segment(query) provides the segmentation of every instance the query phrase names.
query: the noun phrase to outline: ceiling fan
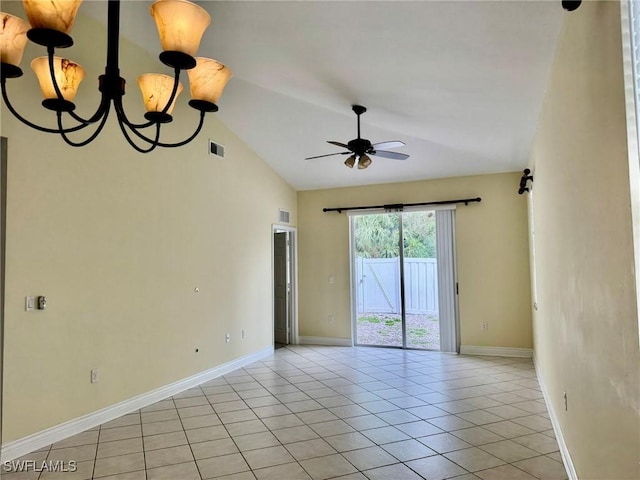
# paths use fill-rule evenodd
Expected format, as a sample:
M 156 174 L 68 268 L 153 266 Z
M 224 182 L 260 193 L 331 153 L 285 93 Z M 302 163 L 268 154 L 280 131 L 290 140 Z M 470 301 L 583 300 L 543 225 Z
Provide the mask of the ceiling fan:
M 370 156 L 378 156 L 391 159 L 402 160 L 408 159 L 409 155 L 400 153 L 383 150 L 381 149 L 396 148 L 405 146 L 405 143 L 398 141 L 389 141 L 373 144 L 368 140 L 360 137 L 360 115 L 366 112 L 366 108 L 359 105 L 353 105 L 352 110 L 357 114 L 357 119 L 358 137 L 350 141 L 346 144 L 334 141 L 328 141 L 328 143 L 347 149 L 348 151 L 316 156 L 304 158 L 308 160 L 337 155 L 345 155 L 352 154 L 343 162 L 348 168 L 353 168 L 357 159 L 358 163 L 358 169 L 366 169 L 372 162 Z

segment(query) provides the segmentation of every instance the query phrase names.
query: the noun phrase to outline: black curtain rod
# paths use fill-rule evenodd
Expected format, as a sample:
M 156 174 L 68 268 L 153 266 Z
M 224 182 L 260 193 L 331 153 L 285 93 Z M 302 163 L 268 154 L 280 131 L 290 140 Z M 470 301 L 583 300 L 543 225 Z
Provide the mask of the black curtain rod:
M 376 209 L 382 209 L 396 211 L 402 211 L 405 207 L 422 206 L 430 206 L 454 204 L 464 203 L 466 205 L 475 202 L 481 202 L 481 197 L 472 198 L 442 201 L 401 204 L 393 204 L 369 206 L 347 207 L 323 208 L 323 212 L 328 212 L 337 211 L 338 213 L 342 213 L 342 211 Z

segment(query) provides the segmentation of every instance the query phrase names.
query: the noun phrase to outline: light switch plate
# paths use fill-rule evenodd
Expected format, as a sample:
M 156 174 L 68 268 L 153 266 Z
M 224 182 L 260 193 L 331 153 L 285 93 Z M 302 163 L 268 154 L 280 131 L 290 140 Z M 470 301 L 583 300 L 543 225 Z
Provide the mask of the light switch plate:
M 35 297 L 31 296 L 27 296 L 26 298 L 25 296 L 25 309 L 26 311 L 30 311 L 35 309 Z

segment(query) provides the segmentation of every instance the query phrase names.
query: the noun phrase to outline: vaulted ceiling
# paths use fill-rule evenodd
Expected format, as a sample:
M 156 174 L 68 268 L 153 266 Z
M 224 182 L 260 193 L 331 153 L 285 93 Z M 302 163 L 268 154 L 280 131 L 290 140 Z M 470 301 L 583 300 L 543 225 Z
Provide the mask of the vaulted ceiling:
M 234 74 L 220 102 L 220 119 L 295 188 L 300 190 L 426 179 L 521 170 L 527 163 L 561 25 L 565 12 L 558 1 L 199 1 L 214 19 L 202 42 L 199 55 L 214 58 L 228 65 Z M 356 137 L 356 119 L 350 105 L 359 103 L 369 109 L 362 117 L 362 136 L 374 142 L 399 139 L 407 144 L 397 151 L 411 155 L 405 162 L 373 156 L 373 163 L 367 170 L 349 169 L 343 165 L 344 155 L 304 161 L 305 157 L 343 151 L 325 141 L 333 140 L 345 143 Z M 150 1 L 124 1 L 121 8 L 121 33 L 156 56 L 160 51 L 155 26 L 149 15 Z M 84 2 L 81 12 L 106 21 L 106 5 L 102 2 Z

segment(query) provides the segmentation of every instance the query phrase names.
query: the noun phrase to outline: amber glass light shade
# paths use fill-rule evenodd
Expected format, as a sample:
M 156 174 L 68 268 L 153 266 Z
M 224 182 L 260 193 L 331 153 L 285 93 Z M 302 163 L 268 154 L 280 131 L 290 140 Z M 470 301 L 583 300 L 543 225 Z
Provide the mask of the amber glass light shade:
M 22 59 L 27 40 L 26 33 L 30 27 L 28 23 L 20 18 L 6 13 L 0 12 L 0 52 L 1 62 L 17 66 L 19 65 Z
M 63 32 L 67 34 L 71 32 L 76 16 L 77 12 L 83 0 L 23 0 L 23 6 L 30 24 L 34 28 L 47 28 Z
M 196 67 L 187 71 L 189 77 L 191 98 L 195 100 L 202 100 L 217 104 L 225 86 L 232 75 L 231 70 L 223 64 L 215 60 L 202 57 L 196 57 Z
M 138 84 L 142 94 L 146 112 L 162 112 L 170 98 L 174 83 L 174 78 L 170 76 L 161 74 L 145 74 L 138 77 Z M 179 82 L 175 98 L 166 113 L 171 114 L 175 105 L 175 101 L 184 88 Z
M 356 156 L 354 155 L 350 155 L 345 161 L 344 163 L 347 167 L 352 168 L 353 168 L 355 164 Z
M 366 169 L 372 162 L 372 161 L 369 156 L 365 155 L 361 155 L 359 160 L 358 167 L 358 169 Z
M 163 51 L 176 51 L 195 56 L 204 32 L 211 22 L 211 16 L 201 7 L 186 0 L 160 0 L 151 5 L 150 12 L 156 23 Z
M 54 57 L 54 69 L 56 82 L 61 92 L 64 99 L 71 102 L 75 98 L 79 84 L 83 80 L 85 73 L 83 67 L 69 60 L 58 57 Z M 32 61 L 31 66 L 35 73 L 38 79 L 42 93 L 45 99 L 54 99 L 58 98 L 54 88 L 50 73 L 48 57 L 45 56 L 36 58 Z

